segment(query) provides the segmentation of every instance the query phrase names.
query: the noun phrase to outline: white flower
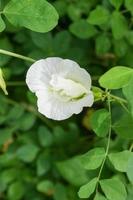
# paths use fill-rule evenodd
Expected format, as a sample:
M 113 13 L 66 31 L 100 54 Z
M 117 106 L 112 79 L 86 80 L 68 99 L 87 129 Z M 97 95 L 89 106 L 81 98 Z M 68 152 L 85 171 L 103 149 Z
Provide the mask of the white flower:
M 50 57 L 52 58 L 43 59 L 36 62 L 30 67 L 27 73 L 26 82 L 30 90 L 35 93 L 38 99 L 37 103 L 39 112 L 49 118 L 56 120 L 63 120 L 68 118 L 74 114 L 78 114 L 82 111 L 83 107 L 91 107 L 94 101 L 93 93 L 90 91 L 91 87 L 91 79 L 89 73 L 85 69 L 81 68 L 77 63 L 73 61 L 68 59 L 64 59 L 56 57 Z

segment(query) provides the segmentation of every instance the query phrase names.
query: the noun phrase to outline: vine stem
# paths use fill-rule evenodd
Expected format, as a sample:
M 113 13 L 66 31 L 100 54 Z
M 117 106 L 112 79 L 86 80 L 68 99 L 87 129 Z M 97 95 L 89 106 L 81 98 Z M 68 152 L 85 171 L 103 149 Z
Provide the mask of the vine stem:
M 26 83 L 23 81 L 9 81 L 5 84 L 7 84 L 7 86 L 26 86 Z
M 98 184 L 100 180 L 100 179 L 103 169 L 104 165 L 108 155 L 110 145 L 111 137 L 112 122 L 112 121 L 111 117 L 112 119 L 111 114 L 111 101 L 110 96 L 111 98 L 110 93 L 108 93 L 107 98 L 108 105 L 108 109 L 110 116 L 110 123 L 108 135 L 108 139 L 105 153 L 105 157 L 104 158 L 101 166 L 100 169 L 97 179 L 97 186 L 98 188 Z
M 34 62 L 37 61 L 32 58 L 28 57 L 18 54 L 11 52 L 6 50 L 0 49 L 0 54 L 2 54 L 14 57 L 27 61 L 34 63 Z

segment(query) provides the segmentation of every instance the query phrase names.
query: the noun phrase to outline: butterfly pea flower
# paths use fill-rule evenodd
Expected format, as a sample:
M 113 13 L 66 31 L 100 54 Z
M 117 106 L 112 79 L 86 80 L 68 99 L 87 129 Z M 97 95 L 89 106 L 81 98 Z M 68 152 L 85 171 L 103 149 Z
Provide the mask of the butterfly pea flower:
M 4 91 L 5 95 L 8 95 L 8 93 L 6 89 L 6 85 L 3 74 L 1 67 L 0 69 L 0 88 Z
M 56 57 L 52 57 L 48 58 L 39 60 L 32 64 L 27 73 L 26 78 L 26 82 L 29 88 L 37 97 L 37 101 L 38 111 L 42 114 L 51 119 L 58 120 L 62 120 L 66 119 L 70 117 L 74 114 L 78 114 L 82 111 L 83 107 L 91 107 L 94 101 L 94 97 L 91 88 L 91 78 L 88 72 L 84 69 L 80 67 L 77 63 L 73 61 L 68 59 L 64 59 Z

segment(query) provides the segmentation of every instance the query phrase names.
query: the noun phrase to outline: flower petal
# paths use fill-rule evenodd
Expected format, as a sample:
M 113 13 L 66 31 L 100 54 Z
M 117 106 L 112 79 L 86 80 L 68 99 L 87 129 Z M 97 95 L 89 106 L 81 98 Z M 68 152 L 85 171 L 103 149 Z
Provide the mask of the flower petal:
M 39 90 L 36 94 L 38 98 L 37 104 L 38 106 L 38 111 L 42 114 L 46 116 L 48 118 L 56 120 L 64 120 L 70 117 L 74 114 L 77 114 L 81 112 L 84 106 L 85 107 L 89 107 L 93 104 L 94 100 L 94 99 L 93 95 L 91 91 L 90 92 L 87 96 L 80 100 L 72 102 L 64 102 L 57 98 L 52 93 L 47 90 L 43 91 Z
M 66 78 L 72 79 L 73 80 L 82 84 L 87 88 L 85 89 L 90 89 L 91 85 L 91 78 L 89 73 L 84 69 L 80 67 L 77 63 L 73 61 L 68 59 L 64 59 L 63 62 L 63 68 L 68 71 L 67 72 Z
M 45 87 L 48 85 L 51 78 L 51 76 L 53 73 L 57 73 L 60 68 L 60 63 L 63 59 L 57 57 L 53 57 L 51 58 L 43 59 L 39 60 L 32 65 L 31 66 L 28 71 L 26 77 L 26 82 L 29 88 L 32 92 L 36 92 L 36 91 Z

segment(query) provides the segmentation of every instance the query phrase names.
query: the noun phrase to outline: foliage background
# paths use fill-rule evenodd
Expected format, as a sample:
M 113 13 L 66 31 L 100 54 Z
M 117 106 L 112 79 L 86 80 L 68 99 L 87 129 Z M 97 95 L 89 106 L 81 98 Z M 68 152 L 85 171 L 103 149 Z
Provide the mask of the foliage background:
M 99 169 L 88 170 L 83 167 L 78 156 L 93 148 L 98 147 L 105 147 L 107 142 L 106 135 L 96 135 L 92 129 L 91 118 L 96 109 L 106 108 L 106 104 L 102 102 L 98 102 L 90 109 L 85 109 L 79 116 L 74 116 L 67 120 L 58 122 L 47 119 L 38 113 L 36 109 L 36 99 L 34 95 L 29 92 L 24 82 L 26 73 L 31 63 L 0 54 L 0 66 L 4 71 L 9 93 L 7 97 L 0 93 L 0 200 L 17 200 L 21 199 L 28 200 L 43 200 L 47 199 L 62 200 L 79 200 L 77 193 L 80 187 L 98 175 Z M 6 24 L 6 29 L 0 33 L 0 49 L 11 51 L 37 59 L 55 56 L 72 59 L 79 63 L 83 67 L 88 70 L 92 77 L 93 85 L 98 86 L 98 79 L 102 74 L 113 66 L 120 65 L 131 67 L 133 66 L 133 4 L 132 0 L 69 0 L 51 0 L 50 2 L 56 9 L 59 14 L 59 21 L 57 26 L 51 31 L 47 33 L 38 33 L 22 27 L 18 27 L 11 25 L 4 15 L 2 17 Z M 110 152 L 118 152 L 130 149 L 132 152 L 133 128 L 133 121 L 131 117 L 127 116 L 123 119 L 120 117 L 125 113 L 119 104 L 113 104 L 112 108 L 113 124 L 117 123 L 117 129 L 114 128 L 111 140 Z M 123 171 L 115 169 L 108 159 L 104 167 L 102 178 L 108 179 L 114 176 L 122 181 L 128 191 L 128 195 L 120 198 L 115 195 L 115 200 L 129 200 L 133 199 L 133 177 L 132 166 L 130 169 L 129 180 Z M 1 10 L 10 1 L 6 0 L 1 0 Z M 119 165 L 125 161 L 124 157 L 118 157 Z M 114 93 L 121 96 L 121 90 L 118 90 Z M 104 200 L 104 196 L 96 198 L 98 200 Z M 96 162 L 94 157 L 91 162 Z M 93 199 L 93 194 L 89 199 Z M 102 110 L 103 113 L 107 110 Z

